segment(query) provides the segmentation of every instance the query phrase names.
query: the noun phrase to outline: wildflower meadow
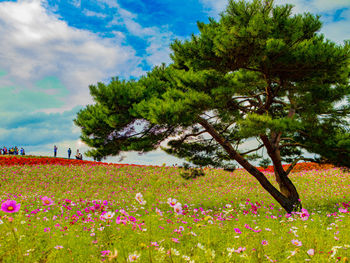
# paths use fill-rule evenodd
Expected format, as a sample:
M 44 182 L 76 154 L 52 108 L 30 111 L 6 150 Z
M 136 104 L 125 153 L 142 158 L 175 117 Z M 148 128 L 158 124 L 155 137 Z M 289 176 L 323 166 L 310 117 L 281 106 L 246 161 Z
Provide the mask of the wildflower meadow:
M 240 169 L 230 172 L 219 169 L 204 169 L 205 175 L 188 181 L 180 176 L 181 168 L 171 167 L 113 165 L 91 162 L 76 162 L 57 158 L 50 164 L 50 158 L 21 158 L 19 162 L 13 157 L 0 157 L 0 168 L 0 262 L 211 262 L 347 262 L 350 257 L 350 174 L 337 168 L 302 165 L 289 175 L 298 188 L 303 206 L 300 212 L 288 214 L 269 196 L 252 176 Z M 273 174 L 268 168 L 263 171 L 272 180 Z

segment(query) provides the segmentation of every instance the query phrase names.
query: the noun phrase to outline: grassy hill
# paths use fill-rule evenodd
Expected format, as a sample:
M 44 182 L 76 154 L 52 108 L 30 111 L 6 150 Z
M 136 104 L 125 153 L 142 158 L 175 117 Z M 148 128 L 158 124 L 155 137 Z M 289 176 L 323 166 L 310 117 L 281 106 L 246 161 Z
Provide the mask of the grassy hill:
M 112 165 L 90 162 L 63 164 L 52 158 L 44 158 L 45 164 L 30 163 L 18 165 L 15 159 L 2 163 L 0 175 L 0 198 L 2 204 L 12 200 L 21 205 L 17 213 L 8 213 L 4 208 L 0 213 L 0 262 L 133 262 L 305 262 L 327 262 L 346 261 L 350 251 L 350 213 L 350 175 L 334 168 L 295 172 L 290 177 L 297 185 L 305 210 L 288 216 L 258 184 L 253 177 L 242 170 L 231 172 L 205 168 L 205 176 L 185 181 L 180 175 L 182 169 L 170 167 Z M 55 163 L 50 163 L 45 159 L 53 159 Z M 273 173 L 266 172 L 271 178 Z

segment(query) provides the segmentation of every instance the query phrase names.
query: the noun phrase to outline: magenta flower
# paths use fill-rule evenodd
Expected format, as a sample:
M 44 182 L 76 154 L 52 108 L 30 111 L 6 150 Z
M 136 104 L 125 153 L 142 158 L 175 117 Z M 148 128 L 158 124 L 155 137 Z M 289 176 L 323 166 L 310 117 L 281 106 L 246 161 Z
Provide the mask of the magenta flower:
M 302 210 L 301 208 L 301 211 L 300 216 L 303 221 L 306 221 L 308 219 L 310 215 L 308 211 L 307 210 L 303 208 Z
M 242 233 L 239 228 L 234 228 L 234 231 L 238 234 L 242 234 Z
M 104 257 L 107 255 L 108 255 L 112 252 L 109 250 L 103 250 L 105 251 L 101 251 L 101 256 Z
M 262 246 L 268 245 L 268 241 L 266 240 L 262 240 L 261 244 L 264 245 Z
M 347 208 L 343 209 L 345 208 L 339 208 L 339 212 L 342 213 L 348 213 L 348 212 Z
M 116 222 L 117 224 L 121 224 L 121 223 L 125 225 L 126 225 L 127 221 L 127 219 L 123 216 L 119 216 L 116 218 Z
M 14 213 L 19 211 L 21 204 L 17 204 L 15 200 L 6 200 L 8 201 L 3 202 L 1 206 L 1 210 L 4 212 L 9 213 Z
M 42 203 L 44 206 L 48 206 L 53 205 L 53 200 L 50 198 L 46 196 L 45 196 L 41 198 L 42 202 Z

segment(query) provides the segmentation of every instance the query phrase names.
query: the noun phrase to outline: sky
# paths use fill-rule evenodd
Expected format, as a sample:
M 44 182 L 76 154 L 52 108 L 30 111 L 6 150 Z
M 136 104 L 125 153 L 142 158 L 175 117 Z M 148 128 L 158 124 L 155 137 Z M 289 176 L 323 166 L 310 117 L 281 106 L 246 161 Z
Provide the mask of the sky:
M 32 0 L 4 1 L 0 0 L 0 146 L 13 146 L 24 147 L 28 154 L 52 156 L 53 148 L 57 144 L 59 157 L 67 157 L 68 146 L 75 152 L 78 148 L 82 153 L 89 148 L 79 139 L 80 129 L 74 125 L 73 121 L 78 111 L 88 104 L 93 103 L 87 86 L 101 82 L 108 83 L 112 77 L 118 76 L 123 79 L 138 78 L 157 65 L 170 62 L 169 44 L 175 39 L 186 40 L 193 34 L 198 34 L 197 21 L 207 22 L 209 16 L 218 19 L 228 0 L 94 0 L 90 1 L 78 0 Z M 294 13 L 309 12 L 320 15 L 323 23 L 322 33 L 329 39 L 339 44 L 350 38 L 350 0 L 276 0 L 277 4 L 294 4 Z M 143 155 L 133 152 L 123 154 L 125 158 L 120 162 L 127 163 L 160 165 L 164 163 L 168 165 L 181 164 L 183 161 L 157 150 Z M 119 158 L 108 158 L 107 161 L 119 163 Z

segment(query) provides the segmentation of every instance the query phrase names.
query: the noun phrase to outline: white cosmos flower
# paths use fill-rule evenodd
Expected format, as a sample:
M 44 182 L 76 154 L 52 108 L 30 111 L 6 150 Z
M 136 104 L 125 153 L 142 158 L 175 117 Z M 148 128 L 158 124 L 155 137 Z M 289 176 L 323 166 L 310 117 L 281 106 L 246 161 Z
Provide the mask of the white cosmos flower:
M 112 212 L 110 211 L 106 213 L 102 216 L 104 219 L 112 219 L 114 217 L 115 213 L 116 212 Z
M 130 262 L 137 261 L 140 257 L 140 253 L 139 253 L 135 251 L 136 252 L 134 252 L 128 256 L 128 261 Z
M 177 202 L 179 203 L 176 203 L 174 207 L 174 211 L 178 214 L 182 214 L 182 207 L 181 203 Z
M 147 202 L 143 199 L 143 195 L 141 193 L 137 193 L 135 197 L 135 198 L 141 205 L 145 205 L 146 203 Z
M 173 207 L 177 204 L 177 200 L 176 199 L 168 198 L 167 203 L 172 207 Z

